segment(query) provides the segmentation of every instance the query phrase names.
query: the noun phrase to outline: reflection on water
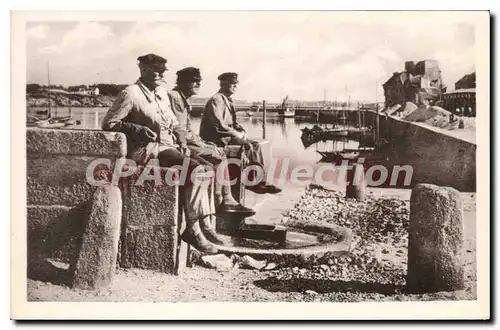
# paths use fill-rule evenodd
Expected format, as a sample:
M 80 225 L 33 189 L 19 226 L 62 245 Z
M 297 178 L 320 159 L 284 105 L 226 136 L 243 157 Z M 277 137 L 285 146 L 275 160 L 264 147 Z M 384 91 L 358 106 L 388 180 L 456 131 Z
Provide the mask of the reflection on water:
M 272 140 L 272 151 L 273 157 L 280 159 L 287 158 L 290 160 L 290 165 L 317 163 L 321 158 L 317 151 L 327 151 L 340 150 L 344 148 L 358 148 L 359 142 L 341 137 L 334 141 L 322 141 L 305 148 L 301 140 L 302 128 L 307 127 L 312 127 L 315 123 L 289 118 L 270 117 L 266 119 L 266 139 Z M 71 129 L 100 129 L 102 122 L 108 108 L 71 108 L 71 114 L 72 118 L 81 121 L 81 125 L 71 127 Z M 238 116 L 238 120 L 246 130 L 249 137 L 259 138 L 263 138 L 262 118 Z M 201 117 L 196 117 L 191 119 L 193 131 L 198 132 L 201 121 Z M 68 116 L 70 113 L 70 108 L 57 108 L 57 116 Z M 28 113 L 34 114 L 41 119 L 44 116 L 36 115 L 36 111 L 41 109 L 29 109 Z M 55 112 L 53 108 L 53 116 Z M 333 126 L 326 124 L 329 127 Z

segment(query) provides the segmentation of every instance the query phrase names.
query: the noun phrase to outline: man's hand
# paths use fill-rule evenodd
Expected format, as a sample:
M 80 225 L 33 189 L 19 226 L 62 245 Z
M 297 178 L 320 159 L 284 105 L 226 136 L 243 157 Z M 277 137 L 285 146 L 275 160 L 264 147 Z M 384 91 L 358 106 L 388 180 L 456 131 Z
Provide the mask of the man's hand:
M 147 139 L 149 141 L 155 141 L 157 137 L 157 135 L 154 131 L 149 128 L 145 126 L 144 125 L 142 132 L 146 140 Z
M 250 141 L 249 141 L 245 139 L 244 141 L 243 139 L 243 143 L 242 145 L 246 148 L 244 149 L 249 150 L 253 149 L 253 147 Z
M 234 126 L 235 129 L 240 132 L 245 132 L 245 130 L 240 124 L 236 123 Z
M 187 157 L 190 157 L 191 153 L 190 149 L 185 145 L 181 145 L 180 147 L 180 151 Z
M 242 131 L 244 132 L 237 132 L 237 137 L 240 139 L 245 140 L 246 138 L 246 132 Z

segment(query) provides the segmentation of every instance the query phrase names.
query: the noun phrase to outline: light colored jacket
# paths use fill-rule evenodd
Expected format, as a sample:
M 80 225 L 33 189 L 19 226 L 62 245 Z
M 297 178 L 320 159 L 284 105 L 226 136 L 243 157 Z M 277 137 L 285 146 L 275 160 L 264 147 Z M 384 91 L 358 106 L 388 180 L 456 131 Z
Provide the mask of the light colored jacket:
M 166 90 L 160 87 L 153 91 L 150 90 L 139 80 L 134 84 L 127 86 L 119 95 L 112 106 L 105 115 L 102 126 L 103 130 L 117 131 L 125 133 L 127 137 L 127 141 L 128 157 L 139 163 L 146 163 L 151 157 L 156 157 L 160 151 L 170 148 L 177 148 L 181 145 L 186 145 L 186 141 L 178 122 L 171 108 L 169 99 Z M 155 141 L 150 141 L 144 140 L 144 127 L 151 129 L 157 136 Z

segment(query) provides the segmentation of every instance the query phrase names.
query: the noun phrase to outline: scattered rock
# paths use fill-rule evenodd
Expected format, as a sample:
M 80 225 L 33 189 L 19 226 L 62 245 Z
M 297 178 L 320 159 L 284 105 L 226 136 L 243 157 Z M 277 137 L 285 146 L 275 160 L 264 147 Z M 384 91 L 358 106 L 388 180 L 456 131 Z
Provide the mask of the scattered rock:
M 305 294 L 310 295 L 316 295 L 319 294 L 315 291 L 311 290 L 307 290 L 306 289 Z
M 260 270 L 264 268 L 266 266 L 267 262 L 266 260 L 262 260 L 260 261 L 256 260 L 249 256 L 246 255 L 239 259 L 239 265 L 243 268 L 253 269 Z
M 381 252 L 384 254 L 389 254 L 390 252 L 390 251 L 384 248 Z
M 277 264 L 270 262 L 272 263 L 269 263 L 265 266 L 263 270 L 267 271 L 276 269 L 277 268 Z
M 293 267 L 292 270 L 293 273 L 296 274 L 297 274 L 299 270 L 298 267 Z
M 216 269 L 220 271 L 228 271 L 232 269 L 233 265 L 232 260 L 223 254 L 219 254 L 217 255 L 206 255 L 201 257 L 201 262 L 203 266 L 207 268 Z

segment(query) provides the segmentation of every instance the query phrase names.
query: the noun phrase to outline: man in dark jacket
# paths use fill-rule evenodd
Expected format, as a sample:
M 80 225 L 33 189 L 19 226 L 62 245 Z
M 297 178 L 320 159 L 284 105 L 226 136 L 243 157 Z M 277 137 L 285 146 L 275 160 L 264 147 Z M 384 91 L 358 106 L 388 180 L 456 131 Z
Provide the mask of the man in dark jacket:
M 264 168 L 264 159 L 259 141 L 254 141 L 248 138 L 246 132 L 242 126 L 237 123 L 236 113 L 233 102 L 232 97 L 236 90 L 238 82 L 238 75 L 233 72 L 227 72 L 220 75 L 218 78 L 220 82 L 220 90 L 208 100 L 204 111 L 200 128 L 200 137 L 206 141 L 212 142 L 219 146 L 224 147 L 228 145 L 241 145 L 249 161 L 249 165 L 256 165 Z M 246 186 L 246 188 L 257 193 L 278 193 L 282 190 L 272 185 L 267 185 L 264 179 L 259 184 L 251 186 Z
M 176 116 L 179 123 L 179 127 L 182 131 L 182 135 L 186 138 L 187 145 L 192 155 L 198 156 L 205 160 L 207 165 L 213 167 L 215 172 L 219 174 L 226 174 L 226 177 L 222 177 L 216 176 L 215 185 L 215 198 L 216 210 L 220 212 L 233 213 L 246 217 L 254 215 L 256 212 L 240 204 L 233 198 L 229 181 L 226 156 L 222 148 L 217 147 L 215 144 L 205 141 L 191 129 L 190 114 L 192 106 L 189 100 L 192 96 L 197 94 L 201 83 L 201 75 L 199 69 L 192 67 L 187 67 L 177 72 L 177 79 L 176 86 L 173 90 L 168 92 L 173 112 Z M 201 228 L 207 238 L 211 241 L 217 244 L 222 244 L 220 238 L 214 235 L 213 220 L 212 224 L 201 222 Z
M 162 92 L 163 74 L 166 70 L 166 59 L 153 53 L 138 57 L 141 76 L 134 84 L 130 85 L 123 90 L 105 116 L 102 126 L 103 130 L 117 131 L 125 133 L 127 137 L 128 157 L 140 164 L 145 164 L 152 158 L 157 158 L 162 167 L 169 167 L 175 165 L 182 165 L 186 157 L 189 162 L 189 172 L 194 171 L 203 161 L 195 156 L 191 156 L 183 130 L 179 129 L 179 124 L 171 108 L 167 94 Z M 184 194 L 187 214 L 186 229 L 182 236 L 184 240 L 199 250 L 208 253 L 217 253 L 217 248 L 205 238 L 201 230 L 199 222 L 215 213 L 210 185 L 204 184 L 195 184 L 187 180 L 186 184 L 180 187 L 182 193 Z

